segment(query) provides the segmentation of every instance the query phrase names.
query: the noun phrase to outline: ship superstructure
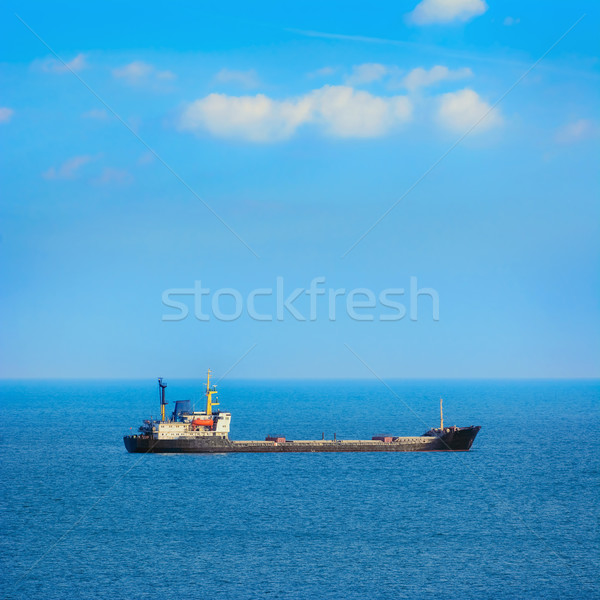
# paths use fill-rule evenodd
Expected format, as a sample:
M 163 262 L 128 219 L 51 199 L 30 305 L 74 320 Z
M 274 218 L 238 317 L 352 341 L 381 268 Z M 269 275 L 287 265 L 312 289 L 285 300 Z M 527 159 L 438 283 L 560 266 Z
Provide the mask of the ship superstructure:
M 304 452 L 394 452 L 417 451 L 464 451 L 469 450 L 479 430 L 480 426 L 458 427 L 444 427 L 442 403 L 440 399 L 440 427 L 431 429 L 420 436 L 374 436 L 369 440 L 342 440 L 335 437 L 330 440 L 297 440 L 289 440 L 282 436 L 268 436 L 263 440 L 229 440 L 231 414 L 214 408 L 218 406 L 216 385 L 211 386 L 209 369 L 205 388 L 206 408 L 201 412 L 192 409 L 190 400 L 176 401 L 171 417 L 167 419 L 165 413 L 166 406 L 165 391 L 167 385 L 162 378 L 158 379 L 161 420 L 147 419 L 139 429 L 139 434 L 124 436 L 125 447 L 131 453 L 237 453 Z
M 230 428 L 231 414 L 227 412 L 222 412 L 213 408 L 219 405 L 217 397 L 217 386 L 210 384 L 211 369 L 208 370 L 205 395 L 206 399 L 206 408 L 202 411 L 192 411 L 191 400 L 176 401 L 174 409 L 169 419 L 165 418 L 165 408 L 168 403 L 165 399 L 165 389 L 168 385 L 163 382 L 163 378 L 158 379 L 161 414 L 161 420 L 146 420 L 139 429 L 142 435 L 155 440 L 163 440 L 184 438 L 199 439 L 215 439 L 228 440 Z

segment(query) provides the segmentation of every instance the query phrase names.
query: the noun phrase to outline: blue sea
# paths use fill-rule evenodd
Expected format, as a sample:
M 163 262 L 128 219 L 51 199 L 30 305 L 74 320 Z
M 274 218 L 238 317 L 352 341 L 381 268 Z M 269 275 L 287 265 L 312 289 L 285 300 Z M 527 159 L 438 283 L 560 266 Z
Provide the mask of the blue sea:
M 439 398 L 443 396 L 446 425 L 483 425 L 469 453 L 134 455 L 126 453 L 121 436 L 136 430 L 142 419 L 159 413 L 156 381 L 37 381 L 0 383 L 1 530 L 0 571 L 2 597 L 34 599 L 190 598 L 231 599 L 526 598 L 600 598 L 599 579 L 599 381 L 389 381 L 389 388 L 377 381 L 285 381 L 257 382 L 224 380 L 219 384 L 221 409 L 233 412 L 231 439 L 262 439 L 267 434 L 281 434 L 289 438 L 368 438 L 375 434 L 418 435 L 438 423 Z M 168 380 L 167 400 L 189 399 L 202 407 L 201 381 Z

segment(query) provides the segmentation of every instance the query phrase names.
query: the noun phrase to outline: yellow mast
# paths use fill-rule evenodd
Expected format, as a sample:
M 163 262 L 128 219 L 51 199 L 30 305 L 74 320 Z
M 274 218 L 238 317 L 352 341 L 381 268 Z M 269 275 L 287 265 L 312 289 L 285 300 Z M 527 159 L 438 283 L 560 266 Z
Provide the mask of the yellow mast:
M 441 397 L 440 400 L 440 429 L 442 429 L 444 428 L 443 415 L 443 401 Z
M 220 404 L 212 400 L 212 395 L 217 393 L 216 389 L 211 390 L 210 385 L 210 375 L 211 371 L 208 369 L 206 389 L 207 404 L 206 407 L 206 413 L 208 416 L 212 415 L 212 407 Z

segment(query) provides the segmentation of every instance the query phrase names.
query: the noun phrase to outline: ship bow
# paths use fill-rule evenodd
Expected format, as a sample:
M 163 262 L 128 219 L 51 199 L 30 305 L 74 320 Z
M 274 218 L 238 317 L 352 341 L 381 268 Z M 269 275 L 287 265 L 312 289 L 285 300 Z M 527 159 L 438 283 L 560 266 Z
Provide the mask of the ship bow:
M 448 450 L 457 451 L 468 451 L 471 447 L 477 435 L 481 428 L 480 426 L 473 426 L 469 427 L 458 428 L 443 435 L 441 439 L 442 439 Z

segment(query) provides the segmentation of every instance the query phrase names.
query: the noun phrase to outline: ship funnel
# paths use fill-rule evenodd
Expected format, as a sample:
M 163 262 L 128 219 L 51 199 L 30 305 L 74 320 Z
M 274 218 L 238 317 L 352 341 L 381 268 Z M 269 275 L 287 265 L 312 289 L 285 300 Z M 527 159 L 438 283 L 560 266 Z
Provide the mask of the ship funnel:
M 165 420 L 165 407 L 167 403 L 165 399 L 165 388 L 167 387 L 167 383 L 163 383 L 163 378 L 158 378 L 159 390 L 159 395 L 161 411 L 161 421 L 164 422 Z

